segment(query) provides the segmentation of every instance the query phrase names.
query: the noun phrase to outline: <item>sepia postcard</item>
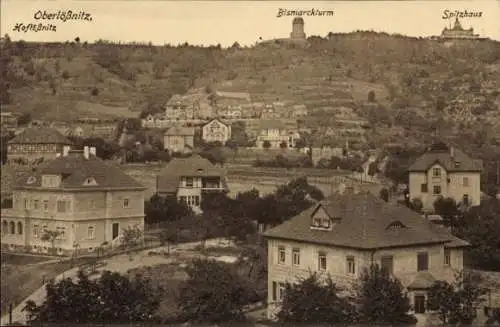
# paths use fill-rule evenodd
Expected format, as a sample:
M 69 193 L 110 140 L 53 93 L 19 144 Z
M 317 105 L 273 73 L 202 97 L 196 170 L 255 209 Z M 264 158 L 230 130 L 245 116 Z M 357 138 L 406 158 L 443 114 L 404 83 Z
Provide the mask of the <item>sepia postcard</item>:
M 258 327 L 287 326 L 500 326 L 500 1 L 279 1 L 5 0 L 0 3 L 1 209 L 1 326 L 225 326 Z

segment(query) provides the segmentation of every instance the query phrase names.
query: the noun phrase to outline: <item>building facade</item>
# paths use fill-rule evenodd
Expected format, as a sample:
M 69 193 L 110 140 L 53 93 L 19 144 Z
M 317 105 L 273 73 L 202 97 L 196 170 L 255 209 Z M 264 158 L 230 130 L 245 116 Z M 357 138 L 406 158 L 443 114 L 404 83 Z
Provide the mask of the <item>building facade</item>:
M 354 285 L 358 284 L 362 272 L 373 264 L 377 264 L 383 269 L 400 280 L 408 292 L 415 313 L 425 313 L 426 292 L 435 280 L 452 280 L 456 272 L 463 269 L 463 248 L 469 244 L 455 237 L 443 227 L 434 225 L 409 209 L 388 204 L 368 193 L 345 193 L 325 200 L 286 222 L 264 233 L 268 241 L 268 318 L 274 319 L 284 295 L 285 282 L 295 283 L 300 278 L 307 278 L 311 272 L 316 272 L 323 276 L 329 275 L 343 291 L 344 295 L 351 293 Z
M 125 228 L 134 227 L 144 230 L 144 187 L 113 165 L 105 162 L 95 156 L 95 151 L 86 147 L 83 151 L 72 150 L 33 171 L 21 176 L 13 188 L 11 208 L 2 208 L 2 250 L 61 255 L 70 255 L 77 249 L 79 253 L 92 252 L 104 244 L 115 245 Z M 46 239 L 43 234 L 51 234 L 52 238 Z
M 266 148 L 267 143 L 269 148 L 291 148 L 295 147 L 296 141 L 300 138 L 300 134 L 295 131 L 288 130 L 283 122 L 279 120 L 263 120 L 259 122 L 257 139 L 256 142 L 257 147 L 262 148 Z
M 175 126 L 170 128 L 165 132 L 164 137 L 164 149 L 171 152 L 184 153 L 189 153 L 193 151 L 194 145 L 194 138 L 195 132 L 194 128 L 190 127 L 181 127 Z
M 187 158 L 176 158 L 172 159 L 157 177 L 157 195 L 164 197 L 174 197 L 178 200 L 184 202 L 196 212 L 201 212 L 201 202 L 204 195 L 213 192 L 229 192 L 226 179 L 226 174 L 223 168 L 210 163 L 210 161 L 195 154 Z
M 52 128 L 43 128 L 32 127 L 24 129 L 24 130 L 8 142 L 7 151 L 9 160 L 21 159 L 27 162 L 30 162 L 41 159 L 48 160 L 56 158 L 58 155 L 62 153 L 65 147 L 70 147 L 73 145 L 71 141 L 58 131 Z
M 454 24 L 453 28 L 444 28 L 441 34 L 441 38 L 444 39 L 478 39 L 480 35 L 474 34 L 473 28 L 465 29 L 462 27 L 457 17 Z
M 470 157 L 459 149 L 452 146 L 445 147 L 447 148 L 430 149 L 415 161 L 409 168 L 409 192 L 410 200 L 417 198 L 422 201 L 424 211 L 430 212 L 434 211 L 434 203 L 439 197 L 452 198 L 457 202 L 466 203 L 472 206 L 476 206 L 480 205 L 481 196 L 480 183 L 480 177 L 483 169 L 481 160 L 477 160 Z
M 202 127 L 202 139 L 206 142 L 219 142 L 225 144 L 231 137 L 231 124 L 226 124 L 217 119 L 213 119 Z

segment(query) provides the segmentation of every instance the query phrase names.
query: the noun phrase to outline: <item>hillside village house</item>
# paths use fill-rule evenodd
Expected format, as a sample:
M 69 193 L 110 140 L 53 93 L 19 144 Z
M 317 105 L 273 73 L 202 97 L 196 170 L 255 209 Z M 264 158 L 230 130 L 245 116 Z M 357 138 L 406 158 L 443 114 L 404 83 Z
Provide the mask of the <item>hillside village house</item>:
M 175 158 L 170 161 L 157 177 L 157 195 L 164 197 L 174 197 L 190 206 L 196 212 L 201 212 L 200 205 L 204 195 L 211 192 L 229 192 L 224 169 L 211 163 L 210 161 L 196 154 L 186 158 Z
M 399 279 L 408 292 L 411 304 L 416 314 L 425 312 L 426 292 L 435 280 L 453 280 L 455 272 L 463 269 L 463 249 L 468 243 L 455 237 L 445 228 L 431 223 L 406 207 L 389 204 L 369 193 L 355 193 L 351 192 L 337 194 L 317 204 L 293 218 L 263 234 L 268 241 L 268 317 L 274 319 L 284 295 L 285 282 L 295 282 L 300 278 L 307 278 L 310 272 L 316 272 L 323 276 L 330 275 L 346 294 L 353 290 L 353 284 L 358 282 L 362 272 L 372 264 L 377 264 L 383 269 Z
M 144 226 L 144 187 L 113 165 L 102 160 L 95 156 L 95 148 L 86 148 L 82 150 L 71 150 L 27 173 L 18 179 L 13 187 L 13 203 L 11 208 L 2 209 L 1 219 L 2 223 L 2 235 L 1 242 L 2 250 L 69 255 L 77 248 L 79 252 L 84 251 L 92 252 L 106 241 L 110 245 L 117 241 L 125 228 L 136 226 L 142 230 Z M 45 231 L 54 231 L 60 233 L 52 246 L 52 242 L 42 241 Z
M 192 127 L 183 127 L 175 126 L 170 128 L 165 132 L 164 137 L 164 149 L 168 150 L 171 152 L 190 153 L 194 147 L 194 141 L 195 129 Z
M 434 211 L 433 205 L 438 197 L 449 197 L 458 202 L 466 202 L 470 205 L 477 207 L 480 203 L 481 192 L 480 187 L 480 176 L 483 169 L 482 161 L 471 158 L 461 150 L 450 145 L 448 148 L 438 148 L 432 147 L 415 161 L 409 168 L 409 192 L 410 200 L 417 198 L 421 200 L 425 211 Z
M 226 124 L 221 121 L 217 119 L 213 119 L 202 127 L 202 139 L 206 142 L 220 142 L 224 145 L 231 137 L 231 124 Z
M 300 134 L 295 131 L 290 131 L 282 121 L 278 120 L 261 120 L 258 125 L 258 133 L 256 143 L 257 147 L 263 148 L 266 141 L 270 143 L 270 148 L 280 148 L 282 143 L 284 144 L 286 148 L 291 148 L 295 147 L 295 142 L 300 138 Z
M 58 154 L 62 153 L 64 147 L 70 147 L 73 145 L 70 140 L 55 129 L 46 127 L 42 128 L 35 127 L 31 127 L 24 130 L 8 142 L 7 151 L 9 160 L 16 159 L 22 159 L 29 162 L 42 158 L 45 160 L 56 158 Z
M 167 103 L 165 109 L 165 118 L 168 120 L 193 119 L 194 115 L 193 108 L 188 102 L 179 95 L 175 93 Z

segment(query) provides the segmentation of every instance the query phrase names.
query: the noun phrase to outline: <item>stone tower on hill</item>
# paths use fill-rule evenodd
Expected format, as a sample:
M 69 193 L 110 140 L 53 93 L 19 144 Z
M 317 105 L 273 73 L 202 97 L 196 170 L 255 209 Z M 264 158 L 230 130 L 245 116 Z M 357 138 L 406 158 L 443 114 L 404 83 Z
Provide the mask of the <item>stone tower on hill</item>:
M 303 18 L 299 17 L 297 17 L 293 19 L 292 27 L 292 31 L 290 35 L 291 40 L 292 39 L 300 39 L 304 40 L 306 39 L 306 35 L 304 32 L 304 22 Z

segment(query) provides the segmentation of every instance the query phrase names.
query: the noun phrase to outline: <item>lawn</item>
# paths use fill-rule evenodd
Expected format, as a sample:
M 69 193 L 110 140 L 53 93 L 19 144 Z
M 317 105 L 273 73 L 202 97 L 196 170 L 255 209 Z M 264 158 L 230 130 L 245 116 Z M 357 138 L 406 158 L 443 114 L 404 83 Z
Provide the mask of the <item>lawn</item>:
M 9 253 L 2 253 L 1 256 L 1 262 L 3 266 L 3 264 L 12 265 L 24 265 L 37 263 L 47 261 L 53 259 L 53 257 L 36 256 L 30 255 L 15 254 Z

